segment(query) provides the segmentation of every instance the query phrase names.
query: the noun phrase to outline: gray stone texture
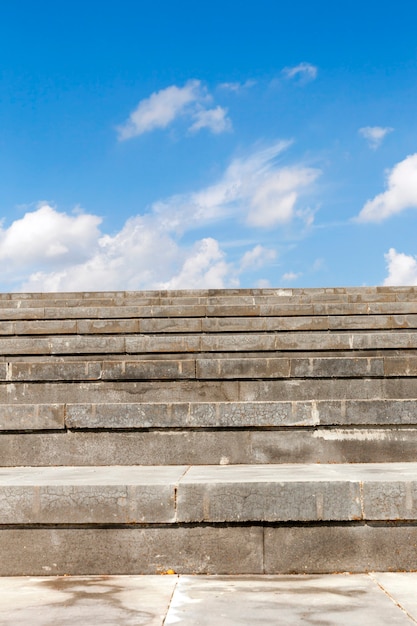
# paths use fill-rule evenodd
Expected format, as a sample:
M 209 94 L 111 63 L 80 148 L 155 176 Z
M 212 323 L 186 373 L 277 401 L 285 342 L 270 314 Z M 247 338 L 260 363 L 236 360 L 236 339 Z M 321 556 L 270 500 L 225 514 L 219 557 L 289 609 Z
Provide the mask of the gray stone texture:
M 209 573 L 278 573 L 415 569 L 417 537 L 417 287 L 369 288 L 194 290 L 49 294 L 0 294 L 0 574 L 156 573 L 166 571 Z M 191 611 L 186 619 L 196 622 L 200 613 Z M 330 622 L 339 623 L 330 610 Z
M 161 574 L 171 569 L 178 573 L 197 573 L 208 574 L 225 573 L 246 574 L 263 572 L 263 530 L 260 526 L 226 527 L 193 526 L 106 528 L 101 526 L 94 528 L 0 528 L 0 572 L 0 576 L 40 575 L 135 574 Z

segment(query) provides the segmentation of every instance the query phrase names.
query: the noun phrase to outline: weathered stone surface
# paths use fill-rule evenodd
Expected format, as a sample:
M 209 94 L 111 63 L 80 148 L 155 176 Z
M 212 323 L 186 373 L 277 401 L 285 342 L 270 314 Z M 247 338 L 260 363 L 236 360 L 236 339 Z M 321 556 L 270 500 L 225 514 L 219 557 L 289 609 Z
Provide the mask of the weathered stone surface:
M 316 403 L 300 402 L 220 402 L 214 403 L 203 402 L 199 403 L 143 403 L 127 404 L 121 403 L 109 404 L 69 404 L 66 408 L 66 425 L 70 428 L 109 428 L 113 429 L 130 428 L 170 427 L 214 428 L 305 426 L 318 425 Z
M 334 466 L 293 465 L 257 465 L 243 466 L 208 466 L 191 467 L 181 480 L 178 487 L 177 504 L 177 519 L 181 522 L 203 522 L 282 521 L 353 520 L 362 518 L 359 481 L 344 480 L 342 471 L 334 470 Z
M 197 317 L 171 318 L 166 317 L 160 318 L 156 318 L 140 319 L 140 332 L 143 333 L 196 333 L 202 331 L 202 325 L 203 320 Z
M 32 381 L 63 381 L 67 380 L 72 381 L 77 381 L 100 380 L 102 369 L 100 363 L 89 361 L 85 362 L 19 362 L 10 362 L 8 369 L 8 375 L 7 380 L 11 382 Z
M 125 342 L 125 350 L 128 354 L 133 353 L 155 353 L 186 352 L 197 352 L 201 350 L 201 338 L 198 336 L 182 336 L 170 335 L 166 336 L 162 335 L 150 336 L 144 335 L 139 337 L 126 337 Z
M 344 402 L 344 422 L 347 424 L 357 424 L 404 425 L 417 423 L 417 399 L 409 400 L 405 399 L 389 400 L 374 399 L 372 400 L 352 400 Z M 335 422 L 330 422 L 328 416 L 320 414 L 320 423 L 326 424 Z
M 233 401 L 239 399 L 239 390 L 241 383 L 234 381 L 178 381 L 172 382 L 167 380 L 162 386 L 158 381 L 139 382 L 124 382 L 118 381 L 110 382 L 98 381 L 100 382 L 67 383 L 61 382 L 29 383 L 12 383 L 0 385 L 0 404 L 21 404 L 27 402 L 28 392 L 33 403 L 44 403 L 46 398 L 53 403 L 77 403 L 130 402 L 135 401 L 152 402 Z
M 265 573 L 274 574 L 313 573 L 385 571 L 414 571 L 417 558 L 417 526 L 413 524 L 369 524 L 348 525 L 344 524 L 332 526 L 328 524 L 305 526 L 297 526 L 265 527 Z
M 149 432 L 83 432 L 49 433 L 3 434 L 0 438 L 0 456 L 3 466 L 27 465 L 34 466 L 45 466 L 74 465 L 82 466 L 97 465 L 183 465 L 188 463 L 225 464 L 256 462 L 256 451 L 253 447 L 250 433 L 244 430 L 222 431 L 211 431 L 175 430 L 162 432 L 157 431 Z
M 186 467 L 115 467 L 55 467 L 33 468 L 0 468 L 0 524 L 116 524 L 173 522 L 175 517 L 175 486 Z
M 77 382 L 14 383 L 0 384 L 0 404 L 27 404 L 29 390 L 31 403 L 44 403 L 46 398 L 53 403 L 156 402 L 205 402 L 240 401 L 247 402 L 270 401 L 290 401 L 337 400 L 348 398 L 354 398 L 366 400 L 382 399 L 393 400 L 417 399 L 417 379 L 412 378 L 394 379 L 333 379 L 321 380 L 313 379 L 273 380 L 255 381 L 251 380 L 235 381 L 167 381 L 162 385 L 156 381 Z
M 80 624 L 84 626 L 102 625 L 133 626 L 162 626 L 178 579 L 176 576 L 73 576 L 47 577 L 0 577 L 0 624 L 18 626 L 34 626 Z
M 258 358 L 251 358 L 237 359 L 233 358 L 215 359 L 209 359 L 199 358 L 196 362 L 196 379 L 224 379 L 255 378 L 287 378 L 290 373 L 290 363 L 289 359 L 277 358 L 266 359 Z
M 300 378 L 309 377 L 327 378 L 328 377 L 338 378 L 367 377 L 384 376 L 384 359 L 380 357 L 356 357 L 325 358 L 297 358 L 291 359 L 291 376 Z
M 140 321 L 134 318 L 132 319 L 123 319 L 81 320 L 74 322 L 76 327 L 76 332 L 80 334 L 109 334 L 138 333 L 140 330 Z
M 21 405 L 0 405 L 0 431 L 27 430 L 52 430 L 64 428 L 64 412 L 65 408 L 63 404 L 23 404 Z M 2 464 L 5 464 L 1 454 Z M 2 442 L 0 438 L 0 447 Z M 16 462 L 17 466 L 20 463 Z
M 103 380 L 148 380 L 152 379 L 167 380 L 195 379 L 195 360 L 191 359 L 181 359 L 179 360 L 162 360 L 124 361 L 120 362 L 108 361 L 103 362 L 101 376 Z
M 405 462 L 414 462 L 417 443 L 417 429 L 362 429 L 322 429 L 258 430 L 250 431 L 242 429 L 218 430 L 193 430 L 137 431 L 83 432 L 4 434 L 0 437 L 0 456 L 3 466 L 24 465 L 40 466 L 51 465 L 183 465 L 187 463 L 209 465 L 213 464 L 288 463 L 392 463 L 400 458 Z
M 239 626 L 243 624 L 285 625 L 317 624 L 339 626 L 361 623 L 371 626 L 411 626 L 415 623 L 412 614 L 416 615 L 412 582 L 403 579 L 397 582 L 394 596 L 390 596 L 370 576 L 341 574 L 330 576 L 290 576 L 210 577 L 180 576 L 163 626 L 196 626 L 212 626 L 214 616 L 221 616 L 222 626 Z M 399 594 L 414 609 L 406 614 L 397 600 Z M 401 574 L 392 575 L 395 581 Z
M 13 331 L 17 335 L 42 335 L 49 334 L 47 335 L 60 334 L 77 334 L 77 322 L 70 320 L 47 320 L 49 321 L 41 320 L 33 320 L 29 321 L 15 321 Z
M 118 574 L 159 574 L 171 569 L 178 573 L 199 573 L 203 574 L 232 573 L 246 574 L 263 573 L 263 529 L 257 526 L 231 527 L 192 526 L 186 527 L 152 527 L 144 528 L 131 526 L 131 528 L 22 528 L 18 529 L 0 528 L 0 576 L 31 575 L 80 575 L 109 573 Z

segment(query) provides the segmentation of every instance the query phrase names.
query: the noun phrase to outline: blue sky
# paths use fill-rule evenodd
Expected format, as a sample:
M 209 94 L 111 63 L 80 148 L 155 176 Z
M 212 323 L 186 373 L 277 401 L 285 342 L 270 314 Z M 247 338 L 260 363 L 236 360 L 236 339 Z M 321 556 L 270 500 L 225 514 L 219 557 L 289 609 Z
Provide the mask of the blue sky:
M 194 1 L 66 0 L 3 0 L 0 9 L 0 290 L 27 291 L 251 287 L 299 287 L 398 284 L 417 284 L 416 207 L 417 203 L 417 3 L 413 0 L 366 2 L 251 0 L 199 3 Z

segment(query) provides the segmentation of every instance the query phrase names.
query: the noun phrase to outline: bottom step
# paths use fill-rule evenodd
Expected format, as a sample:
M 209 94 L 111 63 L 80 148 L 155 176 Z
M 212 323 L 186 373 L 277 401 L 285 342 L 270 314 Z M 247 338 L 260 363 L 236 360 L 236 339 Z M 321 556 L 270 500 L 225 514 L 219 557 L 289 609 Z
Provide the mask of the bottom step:
M 173 571 L 180 574 L 284 574 L 386 571 L 417 571 L 417 526 L 400 522 L 387 524 L 338 524 L 230 526 L 189 525 L 185 526 L 113 528 L 0 528 L 0 576 L 32 575 L 70 575 L 159 574 Z
M 170 570 L 180 573 L 207 573 L 211 574 L 364 572 L 374 570 L 417 570 L 417 463 L 388 464 L 191 466 L 153 467 L 148 466 L 0 468 L 0 575 L 79 574 L 155 574 Z

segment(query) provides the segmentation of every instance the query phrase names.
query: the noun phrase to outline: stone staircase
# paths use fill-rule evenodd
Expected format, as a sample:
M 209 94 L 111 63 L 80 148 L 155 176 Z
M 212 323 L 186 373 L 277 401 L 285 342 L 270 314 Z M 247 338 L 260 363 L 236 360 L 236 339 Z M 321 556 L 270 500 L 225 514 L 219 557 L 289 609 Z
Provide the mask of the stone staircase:
M 417 288 L 380 288 L 368 288 L 30 294 L 0 294 L 0 575 L 177 573 L 288 573 L 417 569 Z

